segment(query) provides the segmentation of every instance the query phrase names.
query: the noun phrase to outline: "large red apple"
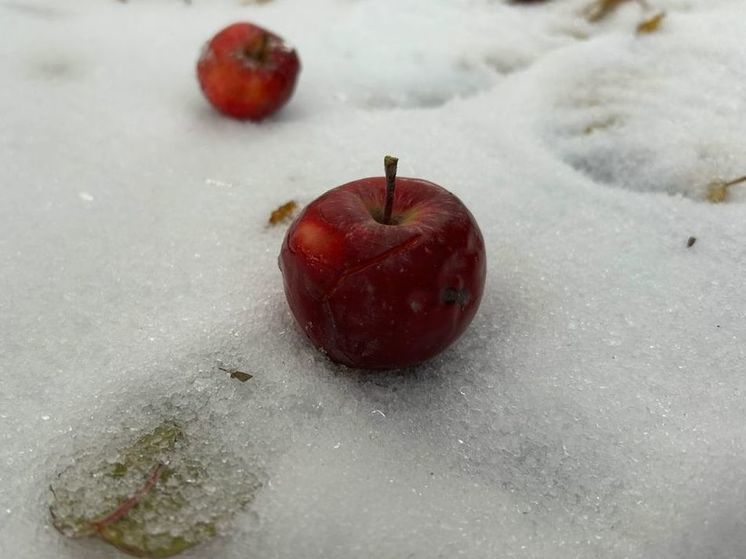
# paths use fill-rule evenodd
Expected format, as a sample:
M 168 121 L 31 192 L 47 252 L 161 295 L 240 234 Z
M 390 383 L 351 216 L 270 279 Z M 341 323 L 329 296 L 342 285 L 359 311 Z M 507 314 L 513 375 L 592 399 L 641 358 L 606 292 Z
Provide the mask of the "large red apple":
M 235 23 L 220 31 L 205 45 L 197 65 L 198 80 L 205 95 L 212 105 L 224 114 L 240 119 L 259 121 L 280 109 L 292 95 L 300 68 L 300 61 L 294 49 L 289 46 L 277 35 L 251 23 Z
M 385 369 L 406 367 L 422 362 L 442 351 L 462 334 L 476 313 L 482 296 L 486 270 L 485 251 L 482 235 L 471 213 L 457 197 L 438 185 L 416 178 L 395 178 L 396 158 L 386 157 L 386 176 L 360 179 L 330 190 L 308 205 L 286 232 L 279 259 L 287 300 L 294 317 L 310 340 L 334 361 L 352 367 L 370 369 Z

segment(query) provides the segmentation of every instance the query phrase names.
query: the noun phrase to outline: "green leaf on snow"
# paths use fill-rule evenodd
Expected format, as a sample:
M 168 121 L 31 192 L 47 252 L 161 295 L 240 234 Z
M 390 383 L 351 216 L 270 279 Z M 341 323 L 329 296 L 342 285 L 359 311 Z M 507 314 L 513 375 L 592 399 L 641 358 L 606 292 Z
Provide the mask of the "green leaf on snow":
M 235 457 L 227 455 L 217 446 L 190 440 L 176 422 L 165 422 L 122 449 L 110 448 L 104 444 L 76 457 L 74 464 L 60 473 L 51 487 L 52 499 L 50 510 L 54 527 L 63 535 L 73 538 L 96 536 L 132 556 L 159 558 L 173 556 L 218 534 L 234 515 L 252 501 L 259 484 L 255 476 L 242 467 Z

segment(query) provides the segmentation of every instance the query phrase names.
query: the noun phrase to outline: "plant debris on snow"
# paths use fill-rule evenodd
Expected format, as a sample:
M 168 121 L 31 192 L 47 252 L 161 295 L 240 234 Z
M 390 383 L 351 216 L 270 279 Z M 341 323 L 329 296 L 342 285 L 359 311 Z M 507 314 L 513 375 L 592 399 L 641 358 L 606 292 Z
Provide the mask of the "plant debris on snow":
M 60 533 L 71 538 L 96 537 L 127 553 L 141 557 L 170 557 L 225 531 L 229 520 L 252 500 L 259 485 L 255 476 L 247 472 L 237 460 L 216 450 L 214 455 L 206 451 L 209 445 L 192 442 L 178 423 L 167 421 L 126 447 L 118 450 L 105 441 L 94 449 L 79 454 L 72 465 L 60 473 L 50 487 L 52 498 L 50 509 L 53 525 Z
M 746 182 L 746 175 L 730 181 L 716 180 L 708 184 L 706 197 L 709 202 L 716 203 L 721 203 L 726 201 L 729 190 L 732 186 L 738 185 Z
M 652 33 L 658 30 L 666 14 L 663 10 L 646 19 L 639 23 L 637 27 L 637 34 L 647 34 Z
M 291 200 L 272 211 L 268 221 L 270 225 L 276 225 L 282 222 L 288 221 L 291 218 L 298 206 L 297 202 Z

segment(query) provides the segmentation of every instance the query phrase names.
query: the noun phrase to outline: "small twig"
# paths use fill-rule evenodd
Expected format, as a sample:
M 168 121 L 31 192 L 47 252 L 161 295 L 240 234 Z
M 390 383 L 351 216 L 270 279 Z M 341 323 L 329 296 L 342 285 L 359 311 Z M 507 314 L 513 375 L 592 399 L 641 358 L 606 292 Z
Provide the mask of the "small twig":
M 741 183 L 746 182 L 746 176 L 742 176 L 738 178 L 724 183 L 724 186 L 727 187 L 733 186 Z

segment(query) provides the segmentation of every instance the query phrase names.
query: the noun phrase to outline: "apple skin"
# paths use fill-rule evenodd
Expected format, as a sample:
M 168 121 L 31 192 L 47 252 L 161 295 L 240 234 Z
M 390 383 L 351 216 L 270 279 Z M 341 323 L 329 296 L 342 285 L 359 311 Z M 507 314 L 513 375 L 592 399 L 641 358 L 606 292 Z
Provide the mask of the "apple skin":
M 297 78 L 301 66 L 296 51 L 285 43 L 279 36 L 251 23 L 235 23 L 218 32 L 204 47 L 197 63 L 197 77 L 203 92 L 211 104 L 219 111 L 233 118 L 259 121 L 274 113 L 287 103 L 294 91 Z
M 287 301 L 294 317 L 311 342 L 335 362 L 361 369 L 388 369 L 408 367 L 427 360 L 447 347 L 463 333 L 476 313 L 482 296 L 486 272 L 485 248 L 481 233 L 472 215 L 458 198 L 438 185 L 421 179 L 397 178 L 391 224 L 381 223 L 386 196 L 386 178 L 374 177 L 350 182 L 327 192 L 308 205 L 287 230 L 279 258 Z

